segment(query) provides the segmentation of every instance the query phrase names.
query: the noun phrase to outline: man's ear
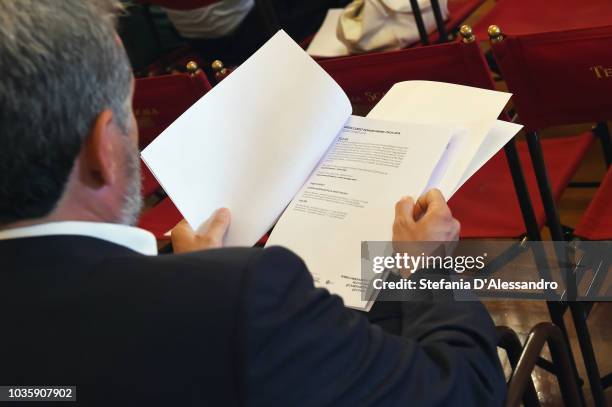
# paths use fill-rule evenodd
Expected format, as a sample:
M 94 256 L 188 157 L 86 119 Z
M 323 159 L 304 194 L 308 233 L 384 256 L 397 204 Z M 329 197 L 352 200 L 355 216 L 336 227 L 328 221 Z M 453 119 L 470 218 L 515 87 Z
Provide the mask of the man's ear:
M 110 109 L 106 109 L 97 117 L 92 127 L 89 135 L 85 141 L 80 155 L 79 164 L 79 174 L 81 181 L 93 188 L 98 189 L 115 184 L 117 176 L 117 170 L 120 164 L 117 160 L 121 159 L 117 153 L 118 130 L 113 121 L 113 114 Z

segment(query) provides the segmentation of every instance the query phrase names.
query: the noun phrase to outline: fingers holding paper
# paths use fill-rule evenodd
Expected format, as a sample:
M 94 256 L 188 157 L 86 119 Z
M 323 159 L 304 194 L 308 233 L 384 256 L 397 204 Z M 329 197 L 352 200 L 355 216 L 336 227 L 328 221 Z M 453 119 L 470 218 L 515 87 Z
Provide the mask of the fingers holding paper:
M 231 215 L 229 209 L 225 208 L 220 208 L 214 212 L 212 216 L 205 221 L 195 232 L 188 223 L 184 220 L 179 223 L 171 232 L 171 236 L 174 253 L 184 253 L 215 248 L 219 248 L 223 246 L 223 241 L 229 227 L 231 219 Z
M 393 226 L 393 241 L 397 242 L 404 241 L 455 241 L 459 239 L 460 223 L 453 217 L 444 197 L 440 191 L 436 189 L 432 189 L 423 195 L 415 202 L 413 198 L 409 197 L 404 197 L 397 202 L 395 208 L 395 220 Z

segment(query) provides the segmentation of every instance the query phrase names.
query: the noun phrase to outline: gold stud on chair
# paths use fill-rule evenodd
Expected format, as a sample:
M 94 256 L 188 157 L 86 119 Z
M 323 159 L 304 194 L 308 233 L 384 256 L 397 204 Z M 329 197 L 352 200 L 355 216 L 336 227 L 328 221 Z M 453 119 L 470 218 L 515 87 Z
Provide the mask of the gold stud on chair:
M 472 31 L 472 30 L 471 26 L 467 25 L 462 25 L 460 28 L 459 32 L 461 36 L 464 43 L 470 43 L 475 41 L 475 37 Z
M 228 71 L 225 67 L 222 61 L 218 60 L 216 60 L 212 62 L 211 66 L 214 72 L 215 78 L 219 81 L 220 81 L 226 77 L 228 73 Z
M 199 69 L 199 68 L 198 64 L 194 61 L 190 61 L 186 64 L 186 68 L 189 74 L 195 74 Z
M 221 70 L 225 69 L 224 66 L 223 62 L 219 60 L 214 60 L 211 65 L 212 69 L 216 72 L 220 72 Z
M 504 38 L 501 30 L 499 26 L 495 25 L 491 25 L 488 29 L 488 34 L 491 42 L 494 43 L 500 42 Z

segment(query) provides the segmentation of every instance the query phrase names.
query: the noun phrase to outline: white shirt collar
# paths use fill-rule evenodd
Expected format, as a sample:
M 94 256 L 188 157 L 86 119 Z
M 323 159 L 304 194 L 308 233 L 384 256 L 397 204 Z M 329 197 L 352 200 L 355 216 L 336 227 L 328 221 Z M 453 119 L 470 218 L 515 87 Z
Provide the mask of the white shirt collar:
M 63 221 L 65 222 L 53 222 L 36 225 L 4 230 L 0 230 L 0 240 L 45 236 L 64 235 L 70 235 L 85 236 L 100 239 L 126 247 L 132 250 L 145 255 L 157 255 L 157 244 L 154 235 L 147 231 L 134 227 L 116 224 L 93 222 Z

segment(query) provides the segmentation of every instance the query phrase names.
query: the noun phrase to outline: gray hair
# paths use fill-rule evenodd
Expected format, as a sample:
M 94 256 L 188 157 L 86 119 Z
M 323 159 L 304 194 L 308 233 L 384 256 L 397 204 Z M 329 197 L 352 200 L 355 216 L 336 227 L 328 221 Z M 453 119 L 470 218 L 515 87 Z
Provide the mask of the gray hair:
M 95 120 L 103 110 L 111 108 L 118 128 L 126 134 L 130 124 L 131 105 L 129 100 L 131 76 L 130 64 L 115 30 L 116 14 L 121 8 L 119 1 L 109 0 L 0 0 L 0 224 L 47 215 L 55 208 L 62 194 L 78 153 Z

